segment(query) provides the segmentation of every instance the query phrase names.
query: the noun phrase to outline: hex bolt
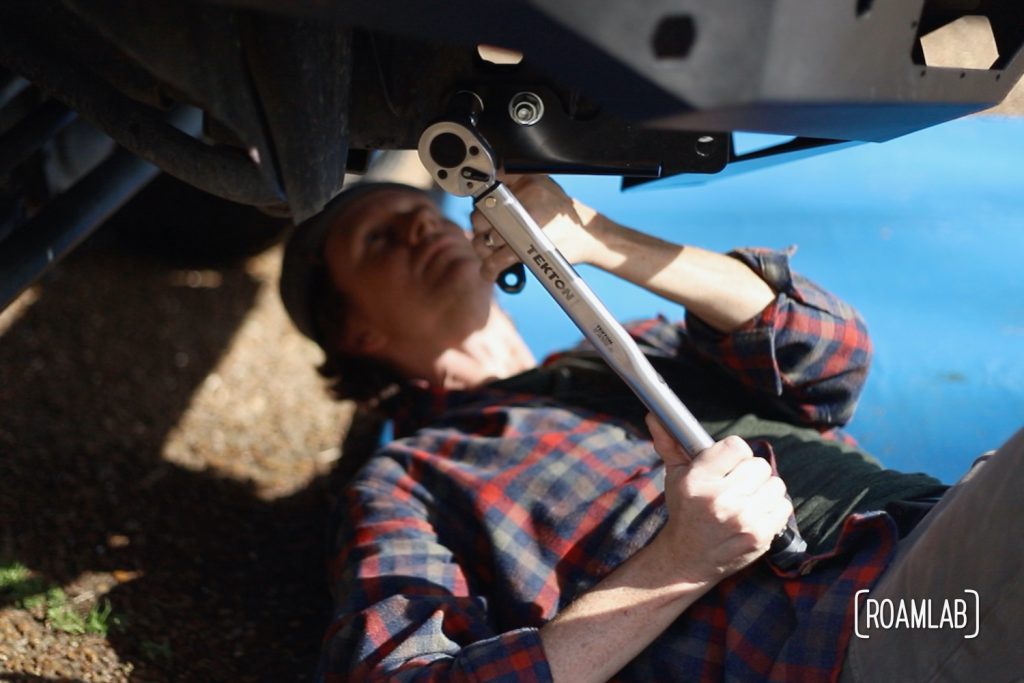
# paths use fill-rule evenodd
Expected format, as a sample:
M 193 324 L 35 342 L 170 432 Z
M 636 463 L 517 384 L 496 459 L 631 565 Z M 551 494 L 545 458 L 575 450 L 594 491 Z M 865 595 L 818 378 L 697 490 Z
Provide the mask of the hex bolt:
M 544 113 L 544 107 L 543 102 L 539 96 L 531 92 L 520 92 L 511 98 L 508 108 L 509 114 L 513 121 L 520 125 L 527 126 L 531 126 L 540 121 Z
M 712 155 L 717 146 L 717 141 L 713 136 L 703 135 L 696 140 L 695 147 L 695 151 L 698 156 L 706 158 Z

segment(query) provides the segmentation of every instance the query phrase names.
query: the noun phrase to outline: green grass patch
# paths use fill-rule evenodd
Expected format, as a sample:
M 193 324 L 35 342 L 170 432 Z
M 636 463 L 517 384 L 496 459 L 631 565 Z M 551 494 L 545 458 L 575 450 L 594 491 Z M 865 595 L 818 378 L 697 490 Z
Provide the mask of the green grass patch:
M 0 599 L 18 608 L 35 613 L 42 611 L 45 623 L 55 630 L 77 635 L 93 634 L 106 637 L 111 627 L 121 626 L 121 620 L 112 613 L 112 605 L 105 597 L 83 614 L 72 605 L 63 589 L 49 583 L 18 562 L 2 562 L 0 566 Z
M 118 618 L 112 615 L 112 606 L 108 599 L 104 598 L 83 614 L 76 610 L 63 596 L 59 599 L 48 600 L 46 611 L 46 623 L 56 630 L 75 635 L 82 635 L 91 634 L 106 637 L 112 626 L 120 625 Z
M 48 590 L 47 584 L 43 578 L 36 575 L 29 569 L 20 563 L 16 562 L 2 562 L 0 566 L 0 599 L 4 602 L 21 608 L 34 609 L 25 603 L 38 604 L 32 602 Z
M 31 577 L 32 573 L 29 569 L 20 563 L 16 562 L 0 564 L 0 591 L 7 591 L 23 582 Z

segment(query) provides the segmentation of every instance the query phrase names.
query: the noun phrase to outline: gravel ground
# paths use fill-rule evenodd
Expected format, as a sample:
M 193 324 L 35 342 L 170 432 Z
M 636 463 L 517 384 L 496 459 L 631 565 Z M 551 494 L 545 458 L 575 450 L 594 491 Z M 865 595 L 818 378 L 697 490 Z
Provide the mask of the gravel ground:
M 349 406 L 328 401 L 313 367 L 319 356 L 314 347 L 291 330 L 275 294 L 279 247 L 232 266 L 208 270 L 171 268 L 92 241 L 69 258 L 0 317 L 0 568 L 18 566 L 28 578 L 0 592 L 0 680 L 35 681 L 308 680 L 311 676 L 328 607 L 322 557 L 330 479 L 351 414 Z M 109 607 L 105 634 L 71 634 L 54 607 L 82 616 Z

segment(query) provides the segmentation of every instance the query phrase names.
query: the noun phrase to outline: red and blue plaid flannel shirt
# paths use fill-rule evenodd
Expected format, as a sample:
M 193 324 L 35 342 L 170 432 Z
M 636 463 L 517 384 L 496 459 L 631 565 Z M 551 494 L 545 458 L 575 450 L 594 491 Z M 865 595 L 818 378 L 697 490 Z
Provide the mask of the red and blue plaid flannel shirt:
M 658 478 L 662 466 L 646 435 L 616 418 L 532 394 L 514 394 L 488 387 L 473 391 L 408 393 L 404 414 L 395 422 L 398 439 L 385 447 L 360 471 L 343 499 L 344 515 L 330 567 L 337 612 L 325 640 L 320 672 L 327 681 L 381 680 L 422 681 L 545 681 L 551 678 L 537 630 L 570 602 L 651 540 L 665 520 Z M 826 681 L 839 669 L 850 634 L 854 592 L 872 585 L 887 564 L 897 536 L 887 515 L 850 516 L 835 550 L 785 577 L 761 561 L 730 577 L 697 602 L 618 675 L 617 680 L 772 681 Z M 740 332 L 722 336 L 692 317 L 682 326 L 655 319 L 630 328 L 641 341 L 665 354 L 694 353 L 729 370 L 752 392 L 779 398 L 795 419 L 826 432 L 849 419 L 870 363 L 870 344 L 863 323 L 849 306 L 790 271 L 786 254 L 747 249 L 735 253 L 779 292 L 776 301 Z

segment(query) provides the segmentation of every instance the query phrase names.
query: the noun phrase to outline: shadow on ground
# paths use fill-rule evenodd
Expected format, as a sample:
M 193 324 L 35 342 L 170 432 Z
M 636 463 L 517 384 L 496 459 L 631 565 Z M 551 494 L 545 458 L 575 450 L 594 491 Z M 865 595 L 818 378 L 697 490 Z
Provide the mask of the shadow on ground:
M 0 560 L 20 562 L 56 585 L 92 582 L 98 592 L 104 591 L 121 623 L 107 637 L 121 662 L 130 662 L 135 680 L 305 680 L 311 678 L 328 605 L 322 566 L 327 498 L 324 474 L 290 496 L 269 500 L 259 497 L 253 483 L 171 463 L 161 457 L 167 438 L 235 334 L 258 294 L 259 283 L 241 267 L 220 268 L 218 288 L 180 286 L 172 269 L 90 247 L 46 279 L 38 299 L 3 333 L 0 355 Z M 49 680 L 39 676 L 5 673 L 2 680 Z

